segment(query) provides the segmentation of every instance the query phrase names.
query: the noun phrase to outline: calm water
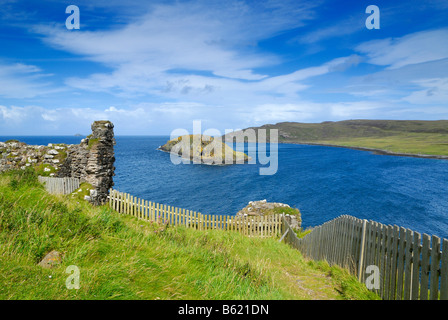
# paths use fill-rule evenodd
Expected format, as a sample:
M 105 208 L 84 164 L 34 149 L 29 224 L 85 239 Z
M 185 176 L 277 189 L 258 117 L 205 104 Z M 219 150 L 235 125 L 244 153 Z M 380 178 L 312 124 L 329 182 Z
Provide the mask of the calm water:
M 317 225 L 343 214 L 348 214 L 363 219 L 369 219 L 386 224 L 395 224 L 423 233 L 448 238 L 448 161 L 402 157 L 375 155 L 367 152 L 340 148 L 283 144 L 279 146 L 278 153 L 279 161 L 277 174 L 270 176 L 259 176 L 259 165 L 208 166 L 204 165 L 173 165 L 168 154 L 155 149 L 167 141 L 169 137 L 116 137 L 116 165 L 115 188 L 145 199 L 211 214 L 234 214 L 253 200 L 265 200 L 286 203 L 301 210 L 304 227 Z M 79 143 L 82 137 L 18 137 L 19 140 L 32 144 L 46 144 L 52 142 Z M 5 137 L 0 137 L 0 141 L 6 141 Z

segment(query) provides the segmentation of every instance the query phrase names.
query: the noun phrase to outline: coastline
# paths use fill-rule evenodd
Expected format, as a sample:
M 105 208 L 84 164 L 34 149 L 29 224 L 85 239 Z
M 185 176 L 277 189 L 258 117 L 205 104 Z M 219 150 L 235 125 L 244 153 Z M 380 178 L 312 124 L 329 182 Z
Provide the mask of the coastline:
M 399 153 L 381 149 L 362 147 L 349 146 L 330 144 L 319 143 L 303 142 L 278 142 L 284 144 L 295 144 L 308 145 L 325 146 L 332 147 L 345 148 L 363 151 L 371 152 L 378 155 L 401 156 L 405 157 L 424 158 L 429 159 L 448 160 L 448 156 L 442 155 L 415 154 L 407 153 Z

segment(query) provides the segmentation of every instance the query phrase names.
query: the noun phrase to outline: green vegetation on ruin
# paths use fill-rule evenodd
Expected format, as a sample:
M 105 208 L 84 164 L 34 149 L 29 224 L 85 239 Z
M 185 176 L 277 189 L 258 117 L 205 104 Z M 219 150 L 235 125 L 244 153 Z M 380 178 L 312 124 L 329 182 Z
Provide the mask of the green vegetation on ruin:
M 50 176 L 50 174 L 55 173 L 56 173 L 56 169 L 52 166 L 53 165 L 41 163 L 37 165 L 36 165 L 33 167 L 38 176 Z M 48 170 L 45 170 L 46 169 Z
M 88 149 L 90 150 L 93 146 L 98 144 L 99 143 L 99 139 L 97 138 L 89 138 L 88 143 Z

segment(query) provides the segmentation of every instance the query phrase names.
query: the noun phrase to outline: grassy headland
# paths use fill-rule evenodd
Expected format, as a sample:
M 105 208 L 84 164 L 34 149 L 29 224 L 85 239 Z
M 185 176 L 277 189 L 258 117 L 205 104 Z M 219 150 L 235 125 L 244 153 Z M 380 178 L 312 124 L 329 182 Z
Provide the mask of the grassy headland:
M 33 170 L 7 172 L 0 175 L 0 299 L 329 299 L 374 299 L 378 298 L 344 270 L 337 267 L 330 267 L 324 262 L 314 262 L 305 260 L 300 253 L 275 239 L 265 239 L 249 238 L 235 232 L 223 231 L 202 231 L 139 221 L 132 217 L 120 215 L 105 206 L 95 207 L 84 201 L 66 196 L 49 195 L 37 181 L 36 174 Z M 63 253 L 62 263 L 50 269 L 43 268 L 37 264 L 52 249 Z M 69 274 L 64 272 L 69 265 L 76 265 L 80 271 L 80 289 L 66 289 L 65 282 Z
M 268 124 L 258 127 L 247 128 L 250 129 L 279 129 L 279 143 L 295 143 L 329 145 L 363 149 L 375 151 L 386 154 L 398 154 L 419 156 L 428 155 L 436 157 L 439 156 L 448 156 L 448 120 L 430 121 L 390 120 L 348 120 L 336 122 L 308 123 L 285 122 L 274 124 Z

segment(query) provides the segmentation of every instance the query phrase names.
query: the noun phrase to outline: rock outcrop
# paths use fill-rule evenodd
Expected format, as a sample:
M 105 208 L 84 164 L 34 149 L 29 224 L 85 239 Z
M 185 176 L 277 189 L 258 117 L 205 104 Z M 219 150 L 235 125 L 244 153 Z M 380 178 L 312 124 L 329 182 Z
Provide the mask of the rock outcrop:
M 281 203 L 273 202 L 268 202 L 265 200 L 258 201 L 250 201 L 246 207 L 237 212 L 236 217 L 243 216 L 263 216 L 273 214 L 284 214 L 287 221 L 293 229 L 300 229 L 301 225 L 301 214 L 299 210 L 295 208 L 291 208 L 289 205 Z
M 185 159 L 193 161 L 193 163 L 197 163 L 219 165 L 240 163 L 244 163 L 252 159 L 248 155 L 242 152 L 235 151 L 221 140 L 210 136 L 197 134 L 199 135 L 191 135 L 181 136 L 175 139 L 169 141 L 164 145 L 159 147 L 159 150 L 167 152 L 173 153 Z
M 40 261 L 38 265 L 44 268 L 52 268 L 62 263 L 62 256 L 60 252 L 54 250 L 49 253 Z

